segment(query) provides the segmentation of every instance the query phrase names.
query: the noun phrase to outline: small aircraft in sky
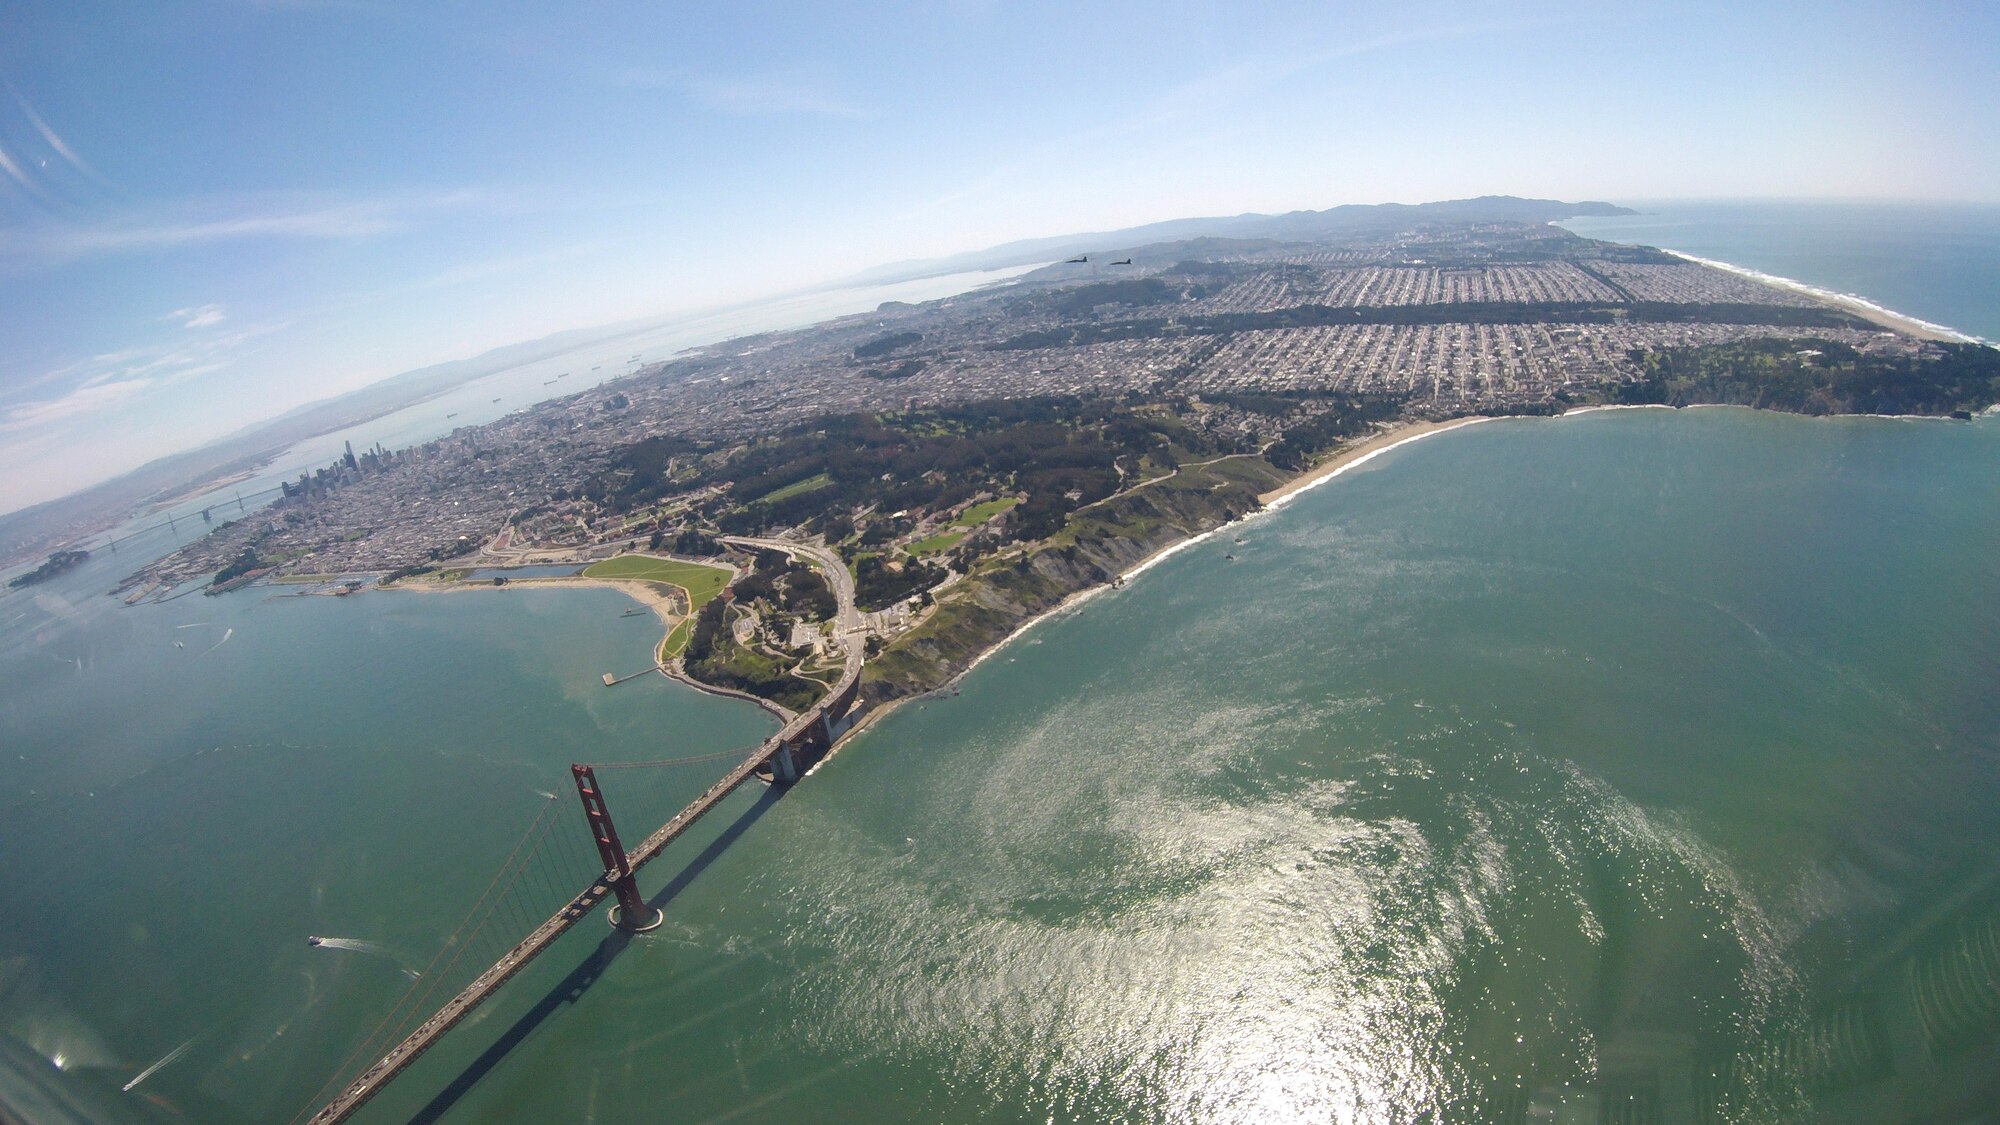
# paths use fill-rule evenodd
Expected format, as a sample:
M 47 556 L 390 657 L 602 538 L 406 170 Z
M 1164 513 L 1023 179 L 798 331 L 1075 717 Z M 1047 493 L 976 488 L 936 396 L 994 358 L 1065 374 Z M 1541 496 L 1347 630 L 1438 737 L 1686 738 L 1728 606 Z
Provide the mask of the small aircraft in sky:
M 1131 258 L 1121 260 L 1112 262 L 1111 265 L 1116 266 L 1128 266 L 1133 264 Z
M 1069 259 L 1064 264 L 1076 264 L 1087 263 L 1089 259 L 1088 254 Z

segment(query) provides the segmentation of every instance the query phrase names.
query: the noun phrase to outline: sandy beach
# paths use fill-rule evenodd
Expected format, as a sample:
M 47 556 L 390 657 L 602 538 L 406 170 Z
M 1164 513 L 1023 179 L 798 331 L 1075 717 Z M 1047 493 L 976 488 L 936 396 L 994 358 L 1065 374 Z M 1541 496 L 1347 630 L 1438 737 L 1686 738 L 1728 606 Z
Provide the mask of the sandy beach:
M 1438 422 L 1411 423 L 1387 429 L 1343 450 L 1276 489 L 1258 496 L 1263 511 L 1283 506 L 1289 499 L 1385 452 L 1422 438 L 1491 419 L 1482 416 Z M 484 582 L 427 583 L 419 581 L 387 587 L 438 593 L 478 589 L 555 588 L 592 588 L 617 590 L 650 609 L 669 633 L 682 619 L 676 600 L 649 582 L 593 579 L 580 577 L 515 578 L 500 587 Z M 868 711 L 842 736 L 814 768 L 832 758 L 849 740 L 908 701 L 936 698 L 995 653 L 1006 648 L 1039 623 L 1075 609 L 1081 603 L 1115 588 L 1107 583 L 1078 590 L 1048 610 L 1027 619 L 1003 639 L 983 651 L 952 678 L 931 691 L 891 701 Z M 1128 582 L 1174 554 L 1190 548 L 1234 526 L 1239 520 L 1164 546 L 1144 557 L 1118 577 L 1120 584 Z M 670 676 L 700 690 L 737 697 L 769 707 L 764 701 L 667 672 Z
M 662 641 L 684 620 L 677 599 L 658 588 L 658 584 L 633 580 L 596 579 L 572 576 L 510 579 L 507 583 L 496 586 L 489 581 L 429 582 L 398 583 L 384 589 L 439 593 L 479 590 L 542 589 L 558 588 L 581 589 L 610 589 L 622 593 L 650 609 L 666 630 Z M 785 722 L 795 717 L 792 712 L 770 701 L 746 692 L 704 683 L 671 666 L 655 663 L 654 668 L 669 678 L 706 693 L 738 699 L 760 707 Z M 650 652 L 657 653 L 660 642 L 654 642 Z
M 1315 487 L 1380 454 L 1409 442 L 1468 425 L 1493 420 L 1483 415 L 1438 422 L 1417 422 L 1394 427 L 1340 452 L 1278 488 L 1259 496 L 1260 503 L 1266 508 L 1281 507 L 1297 494 Z
M 1480 416 L 1437 422 L 1420 422 L 1394 426 L 1340 451 L 1276 489 L 1258 496 L 1262 512 L 1281 507 L 1293 498 L 1381 454 L 1422 438 L 1493 419 Z M 1025 620 L 1007 636 L 986 649 L 943 684 L 927 692 L 896 699 L 868 710 L 834 743 L 813 770 L 831 760 L 852 739 L 906 703 L 948 697 L 943 694 L 976 667 L 1044 621 L 1073 610 L 1083 602 L 1117 588 L 1107 582 L 1076 591 L 1051 608 Z M 646 582 L 565 577 L 514 579 L 499 587 L 486 583 L 413 583 L 392 588 L 446 592 L 475 589 L 546 588 L 608 588 L 618 590 L 651 609 L 669 632 L 682 620 L 673 598 Z M 1243 522 L 1238 520 L 1166 545 L 1149 554 L 1118 577 L 1121 586 L 1173 555 L 1203 542 Z M 700 683 L 662 668 L 670 676 L 699 690 L 741 698 L 779 712 L 762 699 Z
M 581 589 L 612 589 L 624 594 L 650 609 L 669 631 L 683 620 L 676 599 L 647 582 L 624 580 L 594 579 L 578 577 L 511 578 L 505 583 L 497 586 L 489 581 L 426 582 L 422 580 L 400 582 L 381 589 L 440 593 L 473 590 L 487 590 L 568 588 Z
M 1262 509 L 1243 518 L 1247 520 L 1281 505 L 1290 498 L 1327 481 L 1377 455 L 1407 443 L 1467 425 L 1493 420 L 1482 416 L 1438 422 L 1419 422 L 1392 427 L 1342 451 L 1278 488 L 1258 496 Z M 1074 610 L 1084 602 L 1117 588 L 1108 583 L 1080 589 L 1045 611 L 1028 618 L 1005 637 L 983 651 L 946 682 L 929 691 L 892 700 L 867 712 L 837 741 L 814 770 L 833 758 L 846 742 L 908 702 L 948 698 L 948 690 L 993 655 L 1005 649 L 1040 624 Z M 1244 522 L 1240 518 L 1198 535 L 1170 543 L 1149 554 L 1118 576 L 1121 586 L 1178 552 L 1191 548 Z
M 1441 433 L 1493 419 L 1484 415 L 1438 422 L 1418 422 L 1394 426 L 1342 450 L 1283 485 L 1258 497 L 1262 512 L 1282 507 L 1296 496 L 1393 449 Z M 1116 588 L 1108 582 L 1076 591 L 1048 610 L 1027 619 L 1005 637 L 982 652 L 952 678 L 930 691 L 897 699 L 871 709 L 834 743 L 814 769 L 831 759 L 851 739 L 905 703 L 938 698 L 972 670 L 1042 622 L 1075 609 L 1081 603 Z M 472 589 L 547 588 L 614 588 L 651 609 L 669 631 L 682 620 L 673 599 L 646 582 L 561 577 L 515 579 L 499 587 L 487 583 L 415 584 L 390 587 L 438 592 Z M 1166 545 L 1149 554 L 1118 577 L 1121 586 L 1173 555 L 1203 542 L 1243 521 L 1238 520 Z M 716 689 L 683 676 L 673 676 L 692 687 L 763 704 L 761 700 L 724 689 Z
M 1952 343 L 1976 343 L 1977 339 L 1942 325 L 1938 325 L 1899 313 L 1862 298 L 1811 285 L 1791 279 L 1668 249 L 1674 256 L 1778 289 L 1806 295 L 1885 328 L 1921 339 Z

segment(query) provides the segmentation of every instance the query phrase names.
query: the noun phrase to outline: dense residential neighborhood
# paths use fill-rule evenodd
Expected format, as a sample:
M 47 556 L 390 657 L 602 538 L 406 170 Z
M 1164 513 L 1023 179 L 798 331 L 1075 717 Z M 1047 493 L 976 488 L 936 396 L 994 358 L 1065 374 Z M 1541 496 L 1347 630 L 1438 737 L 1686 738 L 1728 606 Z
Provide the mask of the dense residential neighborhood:
M 1328 423 L 1365 405 L 1397 417 L 1439 419 L 1478 413 L 1543 413 L 1620 396 L 1646 378 L 1645 356 L 1754 341 L 1797 341 L 1801 355 L 1825 345 L 1912 363 L 1944 346 L 1885 329 L 1809 297 L 1656 251 L 1595 242 L 1547 225 L 1466 222 L 1330 244 L 1206 239 L 1106 253 L 1033 271 L 1015 282 L 921 305 L 895 305 L 802 330 L 733 340 L 403 451 L 372 450 L 302 478 L 284 499 L 163 560 L 142 577 L 166 587 L 250 561 L 284 575 L 375 572 L 448 560 L 520 561 L 552 552 L 569 558 L 664 531 L 704 528 L 751 501 L 804 518 L 792 496 L 816 490 L 812 474 L 775 482 L 768 495 L 744 495 L 730 463 L 745 448 L 833 417 L 883 417 L 1009 400 L 1118 402 L 1171 421 L 1184 452 L 1264 453 L 1290 471 L 1350 429 Z M 898 517 L 852 505 L 824 516 L 874 526 L 904 548 L 932 540 L 950 512 L 920 507 Z M 1118 463 L 1117 476 L 1172 467 L 1165 455 L 1140 468 L 1137 454 Z M 738 517 L 729 530 L 776 530 L 778 525 Z M 993 489 L 1026 495 L 1018 481 L 994 480 Z M 1078 494 L 1052 503 L 1073 508 L 1097 499 Z

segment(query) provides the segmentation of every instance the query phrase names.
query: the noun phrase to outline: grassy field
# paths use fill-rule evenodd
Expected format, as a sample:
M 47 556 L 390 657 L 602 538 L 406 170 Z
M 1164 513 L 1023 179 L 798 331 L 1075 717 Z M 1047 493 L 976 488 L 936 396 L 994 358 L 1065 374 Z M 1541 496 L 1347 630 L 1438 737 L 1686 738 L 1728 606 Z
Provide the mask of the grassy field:
M 642 555 L 633 554 L 620 556 L 593 564 L 581 573 L 585 578 L 651 581 L 678 586 L 687 592 L 690 602 L 690 612 L 696 612 L 719 593 L 730 580 L 731 572 L 726 569 Z
M 950 549 L 966 537 L 967 531 L 963 529 L 952 528 L 909 544 L 908 550 L 912 555 L 921 556 L 939 553 Z
M 1016 496 L 983 502 L 968 508 L 939 533 L 911 543 L 906 547 L 910 554 L 920 557 L 938 554 L 951 549 L 966 537 L 970 530 L 1022 502 Z
M 1022 502 L 1016 497 L 1008 497 L 980 503 L 969 508 L 953 521 L 954 526 L 966 528 L 974 527 L 1015 506 Z
M 660 663 L 664 663 L 680 656 L 684 651 L 691 636 L 693 617 L 682 619 L 663 641 L 658 658 Z
M 831 477 L 824 472 L 814 476 L 777 489 L 759 498 L 753 503 L 773 503 L 829 486 L 833 483 Z

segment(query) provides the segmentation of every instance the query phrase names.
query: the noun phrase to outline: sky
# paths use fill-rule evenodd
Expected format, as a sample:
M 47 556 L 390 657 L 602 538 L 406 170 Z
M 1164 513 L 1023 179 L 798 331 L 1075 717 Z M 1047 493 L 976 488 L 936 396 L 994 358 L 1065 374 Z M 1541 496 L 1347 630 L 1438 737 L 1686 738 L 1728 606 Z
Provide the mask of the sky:
M 1190 216 L 1505 194 L 1571 199 L 1836 198 L 2000 199 L 2000 13 L 1988 4 L 1688 3 L 1007 3 L 972 0 L 863 4 L 456 3 L 421 0 L 9 0 L 0 7 L 0 512 L 49 499 L 292 408 L 404 371 L 561 330 L 698 310 L 822 283 L 885 262 L 955 253 L 1005 241 Z

